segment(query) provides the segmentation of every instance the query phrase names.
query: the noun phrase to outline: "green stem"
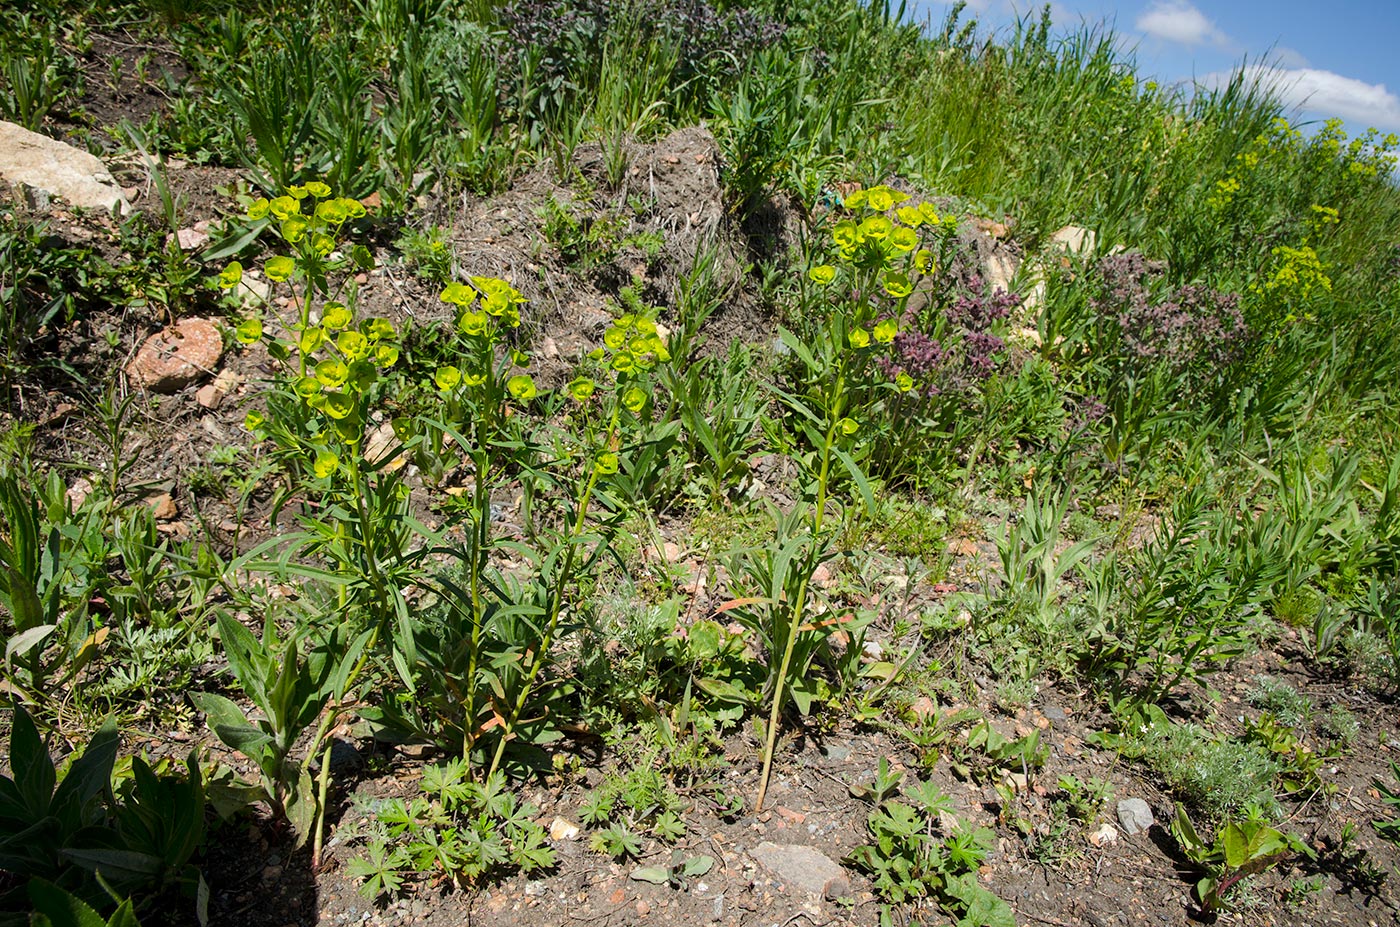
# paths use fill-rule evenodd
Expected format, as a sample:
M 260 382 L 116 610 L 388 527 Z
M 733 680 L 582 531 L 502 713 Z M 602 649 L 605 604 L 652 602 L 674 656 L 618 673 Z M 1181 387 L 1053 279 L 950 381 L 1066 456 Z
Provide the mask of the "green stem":
M 804 567 L 789 620 L 789 626 L 771 705 L 758 792 L 755 811 L 763 809 L 770 778 L 786 683 L 805 606 L 805 602 L 811 578 L 810 559 Z M 827 431 L 823 445 L 818 481 L 816 507 L 813 513 L 812 532 L 812 544 L 817 545 L 823 525 L 829 483 L 831 452 L 841 417 L 843 377 L 837 376 Z
M 469 586 L 472 628 L 466 685 L 465 713 L 463 723 L 463 756 L 470 768 L 472 751 L 475 745 L 477 716 L 476 684 L 485 612 L 481 578 L 488 562 L 490 539 L 490 484 L 488 478 L 492 463 L 489 449 L 494 425 L 495 400 L 498 394 L 495 369 L 489 350 L 478 354 L 477 360 L 490 374 L 486 379 L 482 413 L 476 420 L 475 436 L 477 447 L 474 457 L 476 522 L 473 526 L 474 542 L 471 552 Z
M 518 695 L 495 751 L 488 773 L 488 780 L 498 770 L 506 745 L 532 691 L 534 682 L 546 663 L 562 610 L 564 595 L 572 575 L 574 562 L 579 545 L 577 539 L 582 534 L 593 492 L 596 487 L 599 475 L 597 465 L 589 467 L 589 474 L 579 498 L 575 519 L 567 540 L 568 547 L 563 565 L 557 577 L 550 599 L 549 617 L 544 635 Z M 619 412 L 615 405 L 603 448 L 610 447 L 617 433 Z
M 466 697 L 463 730 L 463 755 L 470 767 L 471 752 L 476 738 L 476 682 L 485 608 L 482 600 L 481 575 L 485 567 L 489 542 L 490 501 L 486 473 L 489 460 L 485 451 L 478 454 L 475 467 L 475 489 L 477 504 L 476 523 L 473 527 L 474 540 L 470 563 L 469 587 L 472 628 L 465 692 Z
M 313 757 L 321 748 L 321 742 L 326 741 L 319 777 L 319 786 L 315 819 L 313 827 L 314 833 L 312 860 L 313 871 L 318 868 L 323 844 L 324 829 L 329 781 L 329 772 L 332 744 L 327 738 L 331 727 L 344 710 L 345 692 L 349 691 L 368 661 L 376 643 L 379 631 L 375 627 L 354 668 L 347 677 L 344 689 L 335 695 L 336 704 L 325 711 L 309 746 L 307 757 Z

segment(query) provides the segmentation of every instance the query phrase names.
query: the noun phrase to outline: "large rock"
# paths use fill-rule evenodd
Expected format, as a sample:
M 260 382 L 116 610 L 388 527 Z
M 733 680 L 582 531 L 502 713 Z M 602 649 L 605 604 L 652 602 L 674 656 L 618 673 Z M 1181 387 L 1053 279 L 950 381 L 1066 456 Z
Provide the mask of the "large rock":
M 222 355 L 223 343 L 218 327 L 210 319 L 183 319 L 175 325 L 150 337 L 143 345 L 127 368 L 127 374 L 135 385 L 157 393 L 173 393 L 215 371 Z
M 1049 247 L 1052 251 L 1057 250 L 1074 255 L 1086 255 L 1095 251 L 1097 244 L 1097 235 L 1093 230 L 1071 225 L 1067 225 L 1056 231 L 1050 238 Z
M 752 857 L 786 884 L 799 888 L 814 896 L 834 899 L 850 894 L 850 885 L 845 870 L 837 863 L 816 849 L 802 845 L 780 845 L 764 841 L 751 852 Z
M 0 177 L 14 185 L 31 187 L 63 200 L 70 206 L 108 211 L 118 206 L 123 214 L 130 212 L 131 207 L 103 163 L 91 154 L 9 122 L 0 121 Z

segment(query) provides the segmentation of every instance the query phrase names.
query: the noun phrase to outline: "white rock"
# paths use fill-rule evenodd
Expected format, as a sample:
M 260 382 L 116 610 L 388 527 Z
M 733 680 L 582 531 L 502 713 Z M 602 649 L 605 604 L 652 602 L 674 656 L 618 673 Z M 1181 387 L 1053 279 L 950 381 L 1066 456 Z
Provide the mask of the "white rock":
M 118 206 L 124 215 L 131 211 L 130 205 L 102 161 L 89 153 L 8 122 L 0 121 L 0 177 L 12 184 L 32 187 L 59 198 L 74 207 L 108 211 Z
M 987 257 L 982 268 L 982 275 L 987 285 L 994 290 L 1000 290 L 1007 293 L 1013 292 L 1012 282 L 1020 266 L 1020 259 L 1006 250 L 997 250 Z
M 560 817 L 555 817 L 550 826 L 549 830 L 551 838 L 556 841 L 573 841 L 579 838 L 581 830 L 579 825 Z
M 205 246 L 209 242 L 210 237 L 207 231 L 192 227 L 178 230 L 176 234 L 176 239 L 179 246 L 183 251 L 194 251 Z
M 1071 225 L 1067 225 L 1058 230 L 1050 238 L 1050 250 L 1058 250 L 1077 255 L 1081 255 L 1093 252 L 1096 246 L 1096 234 L 1093 230 Z
M 1088 836 L 1088 840 L 1093 846 L 1101 848 L 1116 845 L 1118 838 L 1118 831 L 1109 822 L 1104 822 L 1098 830 Z

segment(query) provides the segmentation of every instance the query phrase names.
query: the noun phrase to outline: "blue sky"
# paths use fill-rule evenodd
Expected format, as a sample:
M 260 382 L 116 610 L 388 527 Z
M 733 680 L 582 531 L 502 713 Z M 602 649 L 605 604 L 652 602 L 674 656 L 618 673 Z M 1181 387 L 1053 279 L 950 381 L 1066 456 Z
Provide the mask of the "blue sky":
M 1357 134 L 1374 125 L 1383 132 L 1400 132 L 1400 0 L 1332 0 L 1326 3 L 1299 0 L 1053 0 L 1052 21 L 1060 28 L 1108 20 L 1125 43 L 1135 46 L 1140 75 L 1171 83 L 1180 81 L 1210 83 L 1223 79 L 1244 61 L 1258 69 L 1302 120 L 1318 122 L 1334 116 L 1344 119 L 1349 134 Z M 967 15 L 975 15 L 986 27 L 1005 28 L 1019 12 L 1039 11 L 1044 0 L 969 0 Z M 937 0 L 912 0 L 918 17 L 927 12 L 938 24 L 951 4 Z

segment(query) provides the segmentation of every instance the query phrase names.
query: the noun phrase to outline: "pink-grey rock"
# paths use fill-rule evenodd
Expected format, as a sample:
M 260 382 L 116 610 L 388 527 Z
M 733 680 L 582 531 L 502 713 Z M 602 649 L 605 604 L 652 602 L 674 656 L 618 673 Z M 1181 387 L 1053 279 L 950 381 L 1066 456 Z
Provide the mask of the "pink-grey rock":
M 127 367 L 127 373 L 134 384 L 153 392 L 166 394 L 175 392 L 215 371 L 222 355 L 223 341 L 219 329 L 210 319 L 183 319 L 175 325 L 150 337 L 142 346 L 133 360 Z
M 845 871 L 840 865 L 816 849 L 803 845 L 780 845 L 765 841 L 751 851 L 752 857 L 786 884 L 801 889 L 811 895 L 833 899 L 850 894 L 850 883 Z
M 147 504 L 150 508 L 154 517 L 159 521 L 171 521 L 177 517 L 179 513 L 177 505 L 169 493 L 162 493 L 147 500 Z
M 125 215 L 131 208 L 123 193 L 101 160 L 87 152 L 11 123 L 0 121 L 0 177 L 14 185 L 31 187 L 64 201 L 74 207 L 109 211 L 116 207 Z

